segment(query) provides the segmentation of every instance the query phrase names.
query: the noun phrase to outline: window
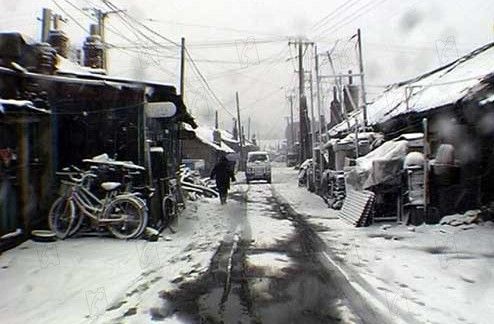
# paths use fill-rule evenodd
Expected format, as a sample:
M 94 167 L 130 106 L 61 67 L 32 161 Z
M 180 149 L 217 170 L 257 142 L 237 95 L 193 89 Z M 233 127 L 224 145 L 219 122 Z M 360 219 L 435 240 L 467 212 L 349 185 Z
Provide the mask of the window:
M 268 160 L 268 158 L 266 154 L 252 154 L 254 155 L 250 155 L 248 159 L 248 162 L 255 162 L 257 161 L 264 162 Z

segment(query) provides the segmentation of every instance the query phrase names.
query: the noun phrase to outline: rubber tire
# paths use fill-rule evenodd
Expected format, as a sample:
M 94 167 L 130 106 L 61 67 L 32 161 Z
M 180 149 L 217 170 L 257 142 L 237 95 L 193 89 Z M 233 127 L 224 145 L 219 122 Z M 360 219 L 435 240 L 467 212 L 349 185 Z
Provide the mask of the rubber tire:
M 74 223 L 68 235 L 70 237 L 77 233 L 81 227 L 85 216 L 82 212 L 78 212 L 77 207 L 75 207 Z
M 128 233 L 124 233 L 119 229 L 123 224 L 110 224 L 107 226 L 109 231 L 117 238 L 122 239 L 127 239 L 138 238 L 143 232 L 147 225 L 148 217 L 146 206 L 140 201 L 136 199 L 129 197 L 118 197 L 112 200 L 106 209 L 103 218 L 109 218 L 112 212 L 118 205 L 122 203 L 127 203 L 131 205 L 134 209 L 138 215 L 139 225 L 132 232 Z
M 52 205 L 49 212 L 48 217 L 48 221 L 50 229 L 59 239 L 64 239 L 69 236 L 71 230 L 74 222 L 75 214 L 75 207 L 74 202 L 66 197 L 58 197 Z M 60 215 L 57 214 L 57 208 L 60 208 L 60 205 L 64 203 L 68 203 L 68 208 L 67 213 L 68 212 L 70 216 L 69 224 L 65 231 L 59 231 L 56 225 L 58 223 Z
M 167 196 L 163 198 L 162 203 L 162 216 L 164 221 L 163 222 L 164 224 L 163 229 L 169 226 L 174 217 L 178 217 L 177 214 L 177 203 L 171 198 Z

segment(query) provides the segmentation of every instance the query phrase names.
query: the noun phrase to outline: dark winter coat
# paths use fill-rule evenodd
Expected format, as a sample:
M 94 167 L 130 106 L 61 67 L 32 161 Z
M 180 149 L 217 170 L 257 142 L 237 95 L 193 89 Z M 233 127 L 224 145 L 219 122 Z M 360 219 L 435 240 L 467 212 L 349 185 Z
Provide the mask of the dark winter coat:
M 224 156 L 214 167 L 211 173 L 211 178 L 216 180 L 216 186 L 219 191 L 227 191 L 230 187 L 230 180 L 235 181 L 234 174 L 229 162 Z

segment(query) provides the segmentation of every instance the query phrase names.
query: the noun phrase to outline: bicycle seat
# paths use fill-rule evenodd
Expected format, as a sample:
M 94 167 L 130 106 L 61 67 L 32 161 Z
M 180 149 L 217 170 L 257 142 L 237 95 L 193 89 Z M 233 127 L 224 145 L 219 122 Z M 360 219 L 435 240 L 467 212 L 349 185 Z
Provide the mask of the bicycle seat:
M 112 191 L 116 189 L 121 186 L 121 183 L 119 182 L 103 182 L 102 184 L 101 182 L 101 187 L 106 191 Z

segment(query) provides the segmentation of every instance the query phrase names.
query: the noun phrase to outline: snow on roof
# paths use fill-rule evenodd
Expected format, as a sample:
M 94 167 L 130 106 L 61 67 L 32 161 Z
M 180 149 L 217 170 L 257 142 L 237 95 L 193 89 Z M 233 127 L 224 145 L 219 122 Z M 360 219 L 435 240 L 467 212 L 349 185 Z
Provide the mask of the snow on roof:
M 494 43 L 490 43 L 462 57 L 451 63 L 425 74 L 408 81 L 396 84 L 389 87 L 375 102 L 368 106 L 368 116 L 369 124 L 373 125 L 384 122 L 394 117 L 404 114 L 416 112 L 422 112 L 441 107 L 446 105 L 453 104 L 462 99 L 467 95 L 472 88 L 478 85 L 489 76 L 494 75 Z
M 190 125 L 186 124 L 183 124 L 186 126 L 184 126 L 187 131 L 191 131 L 195 133 L 196 137 L 203 143 L 212 147 L 217 150 L 222 151 L 226 153 L 235 153 L 235 151 L 229 147 L 229 146 L 224 143 L 220 146 L 214 143 L 213 134 L 214 129 L 209 127 L 203 126 L 199 126 L 195 129 L 193 129 Z
M 96 69 L 88 67 L 82 66 L 69 60 L 57 55 L 57 74 L 64 76 L 70 76 L 70 75 L 78 77 L 89 78 L 96 80 L 108 81 L 111 82 L 140 84 L 149 85 L 171 87 L 175 87 L 172 85 L 157 81 L 147 80 L 138 80 L 130 78 L 125 77 L 111 76 L 107 75 L 105 69 Z
M 487 104 L 492 103 L 494 102 L 494 94 L 491 94 L 491 95 L 484 99 L 479 102 L 480 105 L 483 106 Z
M 0 113 L 5 113 L 6 107 L 22 108 L 37 112 L 49 114 L 51 113 L 50 111 L 42 108 L 38 108 L 34 106 L 34 105 L 31 101 L 25 100 L 4 99 L 0 98 Z
M 233 135 L 229 132 L 225 130 L 221 129 L 219 129 L 219 130 L 221 134 L 222 141 L 230 142 L 233 143 L 237 143 L 239 142 L 237 138 L 236 140 Z
M 359 125 L 363 125 L 363 114 L 361 110 L 360 111 L 356 111 L 352 113 L 348 116 L 348 122 L 345 120 L 338 124 L 333 127 L 327 132 L 330 137 L 334 137 L 335 136 L 341 132 L 349 130 L 348 129 L 348 124 L 350 125 L 350 129 L 354 128 L 354 126 L 358 123 Z
M 61 74 L 73 74 L 83 76 L 94 76 L 94 74 L 106 74 L 106 69 L 95 69 L 88 67 L 82 66 L 67 59 L 57 54 L 57 62 L 56 66 L 57 68 L 57 72 Z

